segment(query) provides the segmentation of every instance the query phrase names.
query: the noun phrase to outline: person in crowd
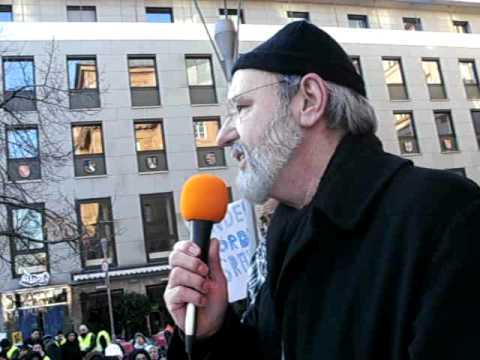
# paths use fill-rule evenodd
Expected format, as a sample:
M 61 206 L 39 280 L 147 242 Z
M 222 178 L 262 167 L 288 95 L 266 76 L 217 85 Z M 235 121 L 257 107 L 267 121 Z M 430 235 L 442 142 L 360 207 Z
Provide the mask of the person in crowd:
M 66 341 L 61 347 L 61 352 L 62 360 L 82 360 L 82 356 L 83 357 L 81 352 L 77 334 L 74 332 L 69 332 L 67 335 Z
M 61 347 L 65 342 L 66 340 L 62 331 L 59 331 L 53 340 L 54 341 L 51 341 L 49 345 L 46 345 L 46 351 L 49 356 L 52 360 L 62 360 L 61 353 Z
M 144 349 L 135 349 L 129 356 L 129 360 L 151 360 L 149 353 Z
M 32 330 L 29 338 L 25 340 L 24 345 L 28 345 L 30 348 L 32 347 L 34 343 L 41 342 L 42 340 L 42 334 L 40 329 L 36 328 Z
M 103 331 L 99 331 L 96 337 L 96 346 L 95 351 L 97 352 L 104 353 L 104 352 L 108 345 L 112 343 L 109 333 L 105 330 L 101 330 Z
M 109 344 L 105 350 L 105 357 L 106 359 L 117 360 L 122 360 L 124 357 L 124 353 L 121 347 L 117 344 Z
M 134 349 L 145 349 L 147 345 L 145 336 L 142 333 L 138 332 L 137 332 L 134 337 Z
M 271 197 L 279 201 L 267 234 L 268 275 L 242 321 L 228 303 L 227 283 L 219 256 L 219 241 L 211 241 L 208 265 L 198 258 L 201 249 L 190 241 L 177 242 L 169 258 L 171 269 L 164 299 L 178 329 L 169 344 L 169 360 L 186 359 L 184 338 L 186 306 L 191 303 L 198 307 L 196 328 L 199 341 L 192 351 L 195 359 L 221 360 L 226 359 L 302 360 L 473 359 L 480 357 L 480 292 L 473 290 L 480 276 L 480 188 L 471 180 L 443 171 L 418 167 L 410 160 L 385 152 L 376 132 L 377 122 L 374 108 L 366 97 L 365 85 L 344 49 L 326 32 L 308 21 L 296 21 L 287 25 L 262 44 L 239 57 L 231 72 L 233 76 L 226 105 L 227 115 L 217 138 L 218 146 L 232 146 L 232 156 L 240 163 L 236 187 L 244 197 L 259 205 Z
M 51 360 L 49 356 L 45 353 L 44 349 L 43 342 L 37 342 L 32 345 L 32 351 L 36 353 L 40 354 L 42 360 Z
M 78 339 L 81 351 L 83 356 L 84 356 L 88 353 L 94 350 L 96 345 L 96 338 L 94 333 L 89 331 L 89 329 L 86 324 L 81 324 L 79 327 L 79 334 L 80 334 Z
M 43 360 L 43 358 L 41 354 L 37 352 L 32 351 L 31 350 L 27 356 L 26 355 L 26 360 Z
M 5 338 L 0 341 L 1 352 L 0 355 L 1 355 L 9 360 L 16 360 L 20 354 L 20 350 L 17 346 L 12 344 L 9 340 Z
M 159 360 L 159 350 L 157 346 L 153 345 L 147 345 L 146 349 L 145 350 L 149 353 L 151 360 Z

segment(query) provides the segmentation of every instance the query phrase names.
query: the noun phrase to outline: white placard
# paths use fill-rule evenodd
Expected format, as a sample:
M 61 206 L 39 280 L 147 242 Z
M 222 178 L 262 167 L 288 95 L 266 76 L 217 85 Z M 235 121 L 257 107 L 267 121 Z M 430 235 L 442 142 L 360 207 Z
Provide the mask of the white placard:
M 240 200 L 229 204 L 227 214 L 222 222 L 214 225 L 212 232 L 212 238 L 217 238 L 220 242 L 220 254 L 222 266 L 228 283 L 229 302 L 234 302 L 246 298 L 247 294 L 248 269 L 250 265 L 250 261 L 256 245 L 255 240 L 255 236 L 256 232 L 255 227 L 254 216 L 251 205 L 245 200 Z

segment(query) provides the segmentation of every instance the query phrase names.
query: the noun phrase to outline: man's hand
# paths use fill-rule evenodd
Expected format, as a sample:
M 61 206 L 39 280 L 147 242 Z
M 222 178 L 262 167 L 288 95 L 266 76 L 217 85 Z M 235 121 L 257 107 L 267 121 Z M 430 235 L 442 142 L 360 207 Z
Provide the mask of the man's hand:
M 219 241 L 212 238 L 209 251 L 209 267 L 198 258 L 201 249 L 191 241 L 183 241 L 176 243 L 169 259 L 171 270 L 167 287 L 164 296 L 167 307 L 175 322 L 181 330 L 185 331 L 186 304 L 191 303 L 197 306 L 197 338 L 203 338 L 211 336 L 219 330 L 223 323 L 227 307 L 227 282 L 220 264 L 219 249 Z

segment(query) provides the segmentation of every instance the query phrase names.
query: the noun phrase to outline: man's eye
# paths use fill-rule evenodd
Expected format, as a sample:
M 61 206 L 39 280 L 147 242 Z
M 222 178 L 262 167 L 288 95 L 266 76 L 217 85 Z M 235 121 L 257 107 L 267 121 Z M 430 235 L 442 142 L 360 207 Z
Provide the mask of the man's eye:
M 237 105 L 236 108 L 238 113 L 242 113 L 240 112 L 249 106 L 243 105 Z

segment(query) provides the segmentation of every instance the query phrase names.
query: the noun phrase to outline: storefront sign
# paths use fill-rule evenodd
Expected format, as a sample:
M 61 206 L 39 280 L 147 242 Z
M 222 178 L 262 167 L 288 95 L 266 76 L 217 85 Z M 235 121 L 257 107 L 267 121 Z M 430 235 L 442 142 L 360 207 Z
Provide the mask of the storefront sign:
M 43 286 L 48 285 L 50 280 L 50 276 L 48 272 L 44 272 L 42 273 L 32 274 L 28 273 L 24 273 L 20 279 L 19 284 L 24 287 L 30 287 Z

